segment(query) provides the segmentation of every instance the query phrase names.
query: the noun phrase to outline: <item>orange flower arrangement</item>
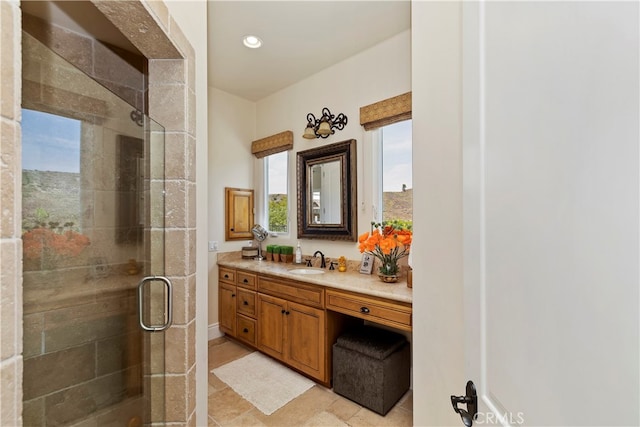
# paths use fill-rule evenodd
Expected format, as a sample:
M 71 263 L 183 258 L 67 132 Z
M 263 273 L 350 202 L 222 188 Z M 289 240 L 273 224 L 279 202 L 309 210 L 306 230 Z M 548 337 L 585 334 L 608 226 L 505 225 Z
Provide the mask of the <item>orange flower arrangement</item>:
M 361 253 L 368 253 L 379 259 L 381 263 L 379 269 L 379 273 L 383 275 L 397 275 L 399 271 L 398 261 L 402 258 L 409 255 L 412 238 L 412 231 L 407 229 L 398 228 L 394 225 L 390 224 L 381 224 L 372 222 L 372 231 L 364 233 L 359 236 L 359 249 Z

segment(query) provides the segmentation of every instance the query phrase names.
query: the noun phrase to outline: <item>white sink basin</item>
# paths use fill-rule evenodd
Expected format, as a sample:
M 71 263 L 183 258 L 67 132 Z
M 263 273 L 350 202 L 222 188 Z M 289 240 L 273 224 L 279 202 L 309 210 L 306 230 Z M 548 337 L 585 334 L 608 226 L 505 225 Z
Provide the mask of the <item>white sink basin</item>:
M 321 269 L 309 268 L 298 268 L 290 270 L 289 271 L 290 273 L 300 275 L 312 275 L 323 274 L 326 272 L 325 271 Z

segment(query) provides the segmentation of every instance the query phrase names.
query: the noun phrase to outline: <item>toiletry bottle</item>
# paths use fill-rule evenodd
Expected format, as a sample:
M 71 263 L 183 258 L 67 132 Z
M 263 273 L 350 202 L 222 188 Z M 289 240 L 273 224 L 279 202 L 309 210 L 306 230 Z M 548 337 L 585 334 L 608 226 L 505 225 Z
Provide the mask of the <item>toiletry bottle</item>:
M 295 257 L 295 263 L 299 264 L 302 263 L 302 254 L 300 244 L 300 242 L 298 242 L 297 245 Z

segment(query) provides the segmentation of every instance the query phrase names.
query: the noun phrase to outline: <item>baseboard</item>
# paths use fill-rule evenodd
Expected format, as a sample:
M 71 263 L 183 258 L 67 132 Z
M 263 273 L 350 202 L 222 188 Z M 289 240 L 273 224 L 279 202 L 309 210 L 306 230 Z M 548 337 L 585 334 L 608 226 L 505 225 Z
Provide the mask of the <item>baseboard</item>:
M 220 331 L 219 324 L 220 323 L 216 323 L 208 326 L 208 340 L 212 340 L 223 336 L 225 334 L 224 333 Z

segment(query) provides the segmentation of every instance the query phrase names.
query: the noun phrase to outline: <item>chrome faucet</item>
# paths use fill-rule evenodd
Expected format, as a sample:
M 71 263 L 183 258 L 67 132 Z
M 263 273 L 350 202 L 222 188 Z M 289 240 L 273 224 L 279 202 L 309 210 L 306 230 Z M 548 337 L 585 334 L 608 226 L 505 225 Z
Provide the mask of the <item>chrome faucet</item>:
M 321 268 L 326 268 L 325 255 L 320 251 L 319 250 L 315 252 L 313 256 L 315 257 L 313 258 L 317 257 L 318 253 L 321 257 Z

